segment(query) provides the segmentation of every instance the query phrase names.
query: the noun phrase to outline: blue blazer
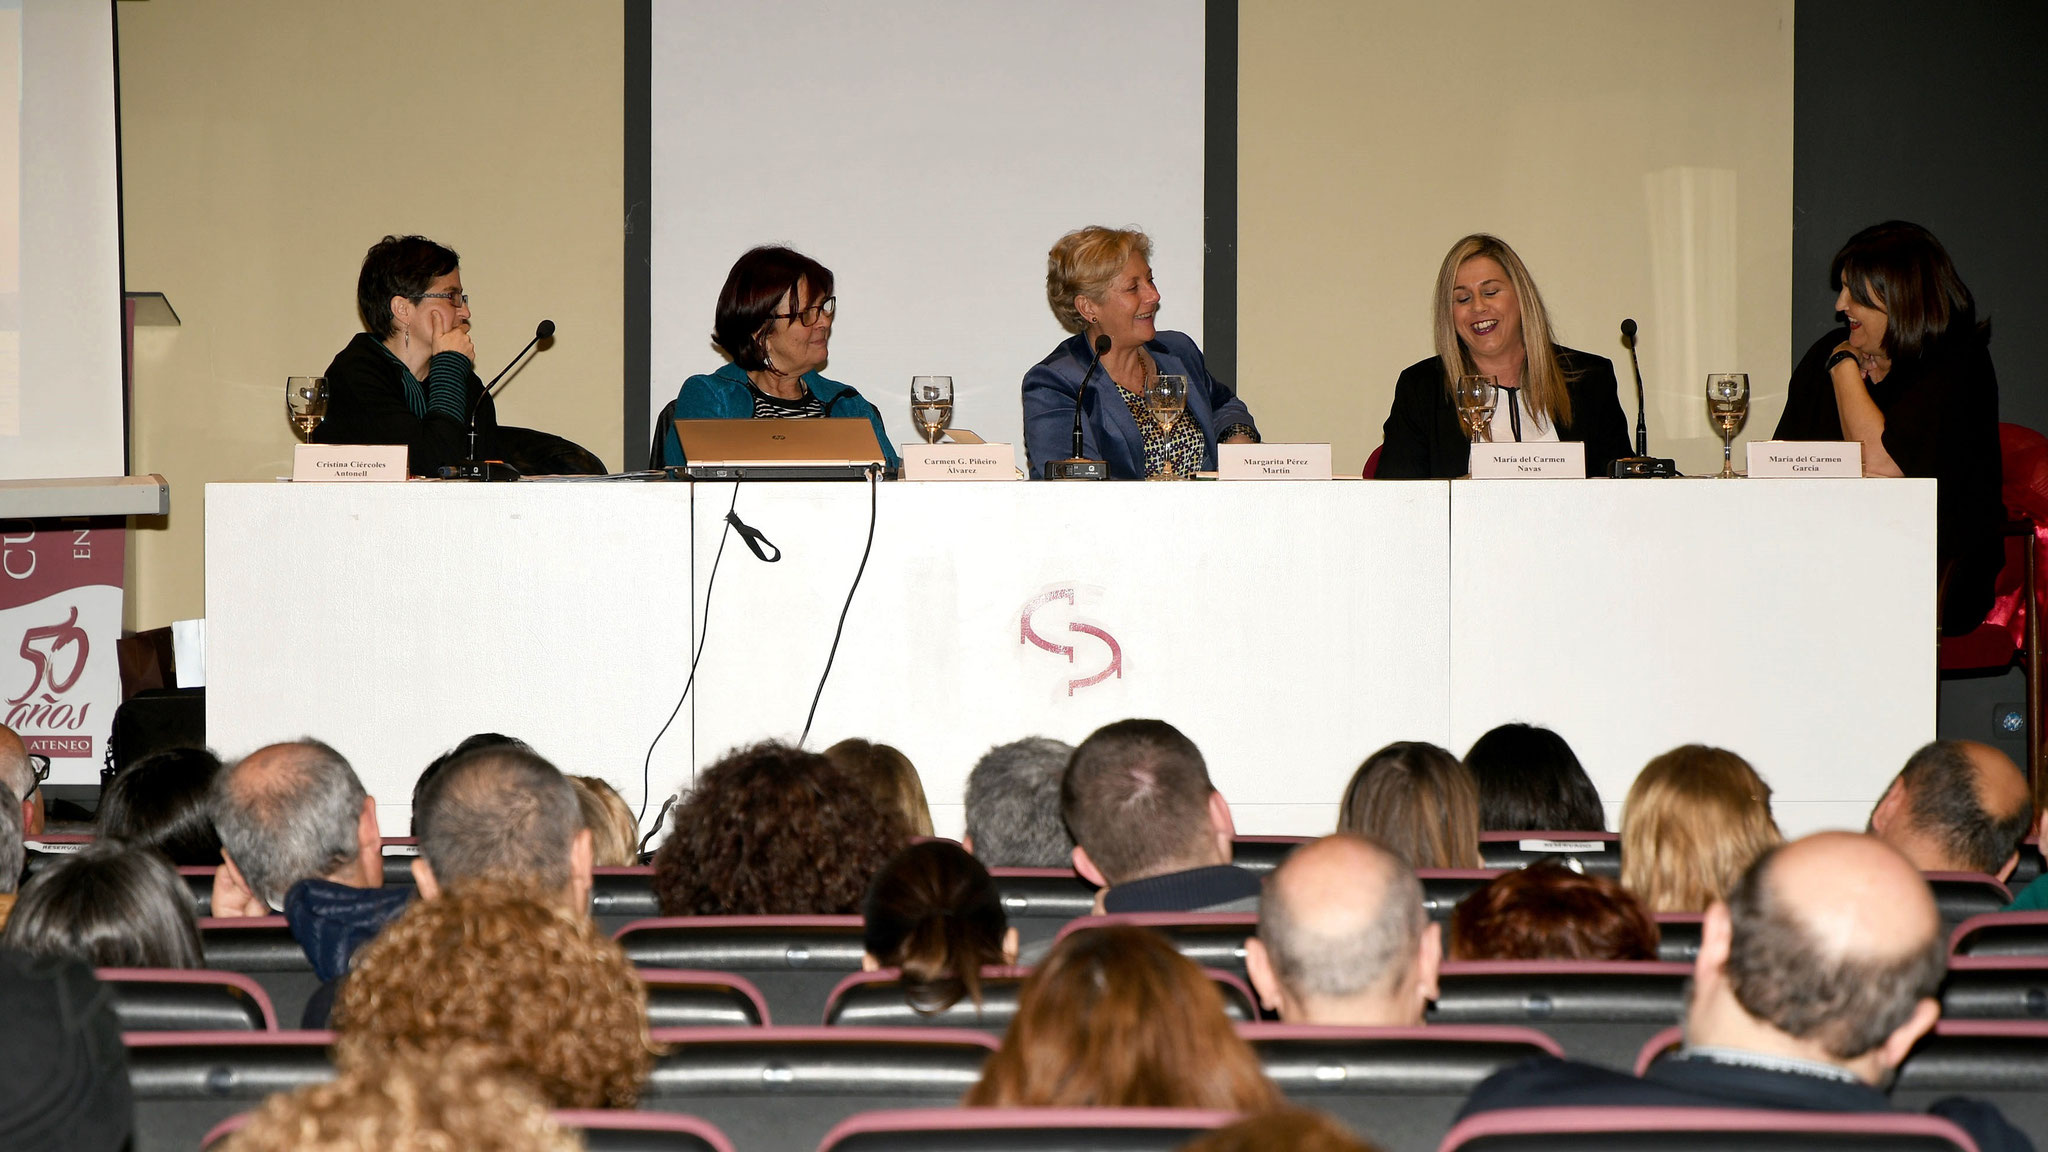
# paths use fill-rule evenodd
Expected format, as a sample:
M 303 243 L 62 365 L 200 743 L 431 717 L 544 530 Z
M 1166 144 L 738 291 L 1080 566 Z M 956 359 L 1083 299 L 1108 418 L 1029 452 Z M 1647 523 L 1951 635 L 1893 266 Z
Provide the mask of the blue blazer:
M 1070 457 L 1076 394 L 1093 360 L 1084 335 L 1075 335 L 1059 344 L 1051 354 L 1027 372 L 1021 388 L 1029 478 L 1040 479 L 1046 462 Z M 1216 469 L 1218 429 L 1240 424 L 1257 428 L 1248 410 L 1231 387 L 1210 375 L 1198 346 L 1184 333 L 1163 331 L 1145 345 L 1162 374 L 1186 375 L 1190 383 L 1186 415 L 1195 419 L 1205 438 L 1203 470 Z M 1088 457 L 1105 460 L 1114 479 L 1144 479 L 1145 467 L 1142 431 L 1106 372 L 1097 367 L 1089 377 L 1083 408 L 1083 451 Z
M 679 391 L 673 412 L 674 419 L 752 419 L 753 403 L 745 371 L 729 362 L 710 374 L 690 376 Z M 801 377 L 802 382 L 823 405 L 825 417 L 866 418 L 871 422 L 888 466 L 893 471 L 900 468 L 900 458 L 890 442 L 880 413 L 851 387 L 823 377 L 814 372 Z M 664 432 L 664 459 L 671 467 L 687 462 L 672 424 Z

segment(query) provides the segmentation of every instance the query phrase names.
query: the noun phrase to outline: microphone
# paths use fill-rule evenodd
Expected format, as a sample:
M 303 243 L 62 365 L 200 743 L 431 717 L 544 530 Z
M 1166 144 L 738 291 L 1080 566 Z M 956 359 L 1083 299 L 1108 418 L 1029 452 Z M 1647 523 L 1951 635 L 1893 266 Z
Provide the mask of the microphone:
M 477 430 L 476 419 L 483 399 L 494 395 L 499 384 L 540 340 L 551 338 L 557 327 L 551 319 L 544 319 L 537 325 L 534 336 L 482 390 L 469 407 L 468 418 L 468 457 L 462 465 L 441 468 L 442 478 L 472 480 L 517 480 L 519 474 L 502 461 L 478 461 L 477 456 Z
M 1609 477 L 1620 478 L 1672 477 L 1678 474 L 1673 460 L 1648 456 L 1644 392 L 1636 350 L 1637 322 L 1631 318 L 1625 318 L 1621 323 L 1620 328 L 1623 344 L 1629 349 L 1638 405 L 1634 450 L 1636 455 L 1616 459 L 1609 464 Z
M 1085 458 L 1083 449 L 1084 427 L 1083 422 L 1084 402 L 1088 383 L 1113 343 L 1108 335 L 1098 335 L 1093 342 L 1091 360 L 1077 389 L 1076 408 L 1072 432 L 1071 457 L 1065 460 L 1048 461 L 1045 466 L 1046 478 L 1051 479 L 1078 480 L 1083 479 L 1101 480 L 1107 478 L 1106 462 Z

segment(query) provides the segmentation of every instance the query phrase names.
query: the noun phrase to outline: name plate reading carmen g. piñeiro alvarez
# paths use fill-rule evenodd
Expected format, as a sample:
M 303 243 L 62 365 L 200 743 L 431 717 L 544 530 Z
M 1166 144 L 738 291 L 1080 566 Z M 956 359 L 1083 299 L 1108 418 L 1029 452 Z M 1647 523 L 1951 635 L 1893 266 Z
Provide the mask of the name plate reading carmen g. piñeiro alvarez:
M 902 477 L 907 480 L 968 481 L 1013 481 L 1020 478 L 1015 466 L 1014 445 L 1001 443 L 934 444 L 901 445 Z
M 1470 452 L 1470 474 L 1475 479 L 1585 479 L 1584 446 L 1582 442 L 1511 442 L 1507 443 L 1482 443 L 1473 445 Z
M 1761 441 L 1746 444 L 1747 475 L 1752 478 L 1858 478 L 1862 476 L 1862 445 L 1856 441 Z
M 408 449 L 406 445 L 352 445 L 300 444 L 295 447 L 292 479 L 296 482 L 332 482 L 403 481 L 407 479 Z

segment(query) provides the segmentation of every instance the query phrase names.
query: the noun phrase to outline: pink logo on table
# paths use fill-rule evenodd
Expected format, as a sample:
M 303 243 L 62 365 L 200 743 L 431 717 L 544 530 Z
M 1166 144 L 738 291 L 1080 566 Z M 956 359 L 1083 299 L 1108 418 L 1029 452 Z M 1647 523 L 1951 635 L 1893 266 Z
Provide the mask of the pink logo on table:
M 1057 656 L 1063 656 L 1071 663 L 1078 663 L 1075 644 L 1056 642 L 1064 637 L 1055 632 L 1055 638 L 1048 638 L 1037 630 L 1033 620 L 1040 610 L 1062 600 L 1070 607 L 1078 606 L 1076 587 L 1069 586 L 1048 590 L 1025 604 L 1019 617 L 1019 643 L 1032 645 Z M 1106 649 L 1106 660 L 1099 670 L 1090 675 L 1068 679 L 1067 695 L 1071 696 L 1079 689 L 1096 685 L 1112 677 L 1121 678 L 1121 647 L 1115 638 L 1102 628 L 1078 619 L 1072 619 L 1066 625 L 1066 631 L 1099 640 Z M 1095 644 L 1086 644 L 1091 656 L 1089 666 L 1093 665 Z

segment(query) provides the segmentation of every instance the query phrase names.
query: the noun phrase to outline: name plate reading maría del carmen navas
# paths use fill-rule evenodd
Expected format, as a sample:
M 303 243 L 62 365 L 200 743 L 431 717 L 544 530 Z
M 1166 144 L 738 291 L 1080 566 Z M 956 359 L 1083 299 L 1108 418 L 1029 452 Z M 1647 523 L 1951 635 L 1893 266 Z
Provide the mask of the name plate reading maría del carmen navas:
M 406 445 L 354 445 L 300 444 L 295 446 L 292 480 L 296 482 L 330 482 L 405 481 L 408 477 L 408 449 Z
M 1475 479 L 1585 479 L 1584 446 L 1581 442 L 1510 442 L 1473 444 L 1470 451 L 1470 476 Z
M 1746 444 L 1747 475 L 1752 478 L 1858 478 L 1862 476 L 1862 445 L 1856 441 L 1760 441 Z

